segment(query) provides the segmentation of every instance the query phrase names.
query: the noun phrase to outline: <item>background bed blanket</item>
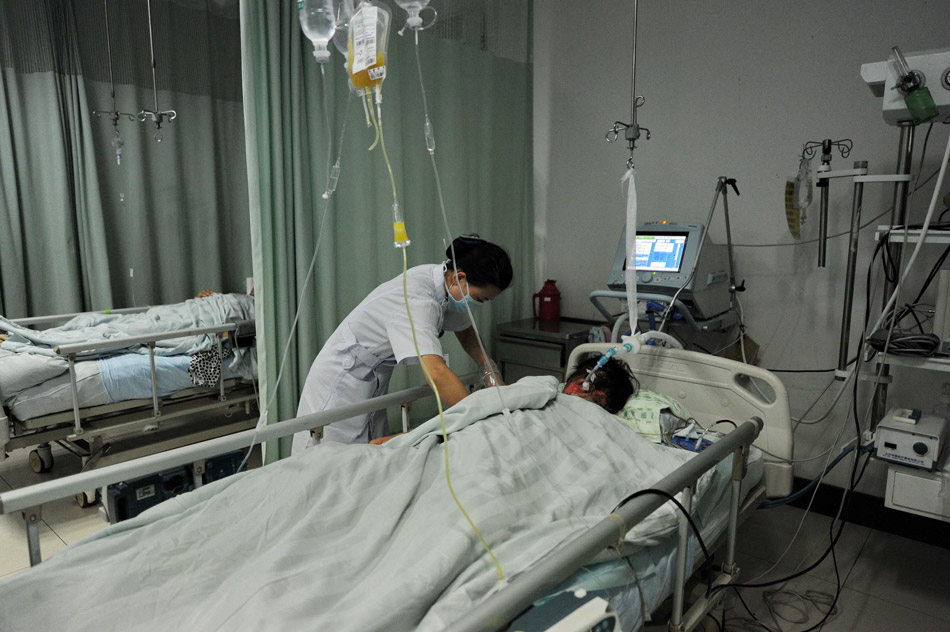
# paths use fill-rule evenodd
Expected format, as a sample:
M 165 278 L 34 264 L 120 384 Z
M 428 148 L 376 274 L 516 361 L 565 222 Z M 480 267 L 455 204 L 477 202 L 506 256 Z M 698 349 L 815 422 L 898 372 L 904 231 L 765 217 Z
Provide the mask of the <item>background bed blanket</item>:
M 91 342 L 105 342 L 117 338 L 160 333 L 227 323 L 233 320 L 250 320 L 254 318 L 254 297 L 240 294 L 215 294 L 201 299 L 191 299 L 178 304 L 153 307 L 144 312 L 131 314 L 81 314 L 61 326 L 44 330 L 35 330 L 17 325 L 0 316 L 0 331 L 9 332 L 10 336 L 0 347 L 0 398 L 5 399 L 26 388 L 32 387 L 67 371 L 68 363 L 53 350 L 58 345 Z M 190 355 L 215 347 L 215 335 L 201 335 L 158 341 L 154 352 L 158 355 Z M 231 367 L 236 373 L 252 377 L 254 372 L 241 369 L 246 363 L 242 351 L 235 354 Z M 121 347 L 106 352 L 94 351 L 78 354 L 79 359 L 91 359 L 116 353 Z M 145 345 L 124 348 L 125 353 L 149 353 Z
M 0 583 L 0 630 L 35 630 L 38 621 L 47 629 L 188 629 L 441 630 L 498 587 L 496 570 L 451 498 L 445 482 L 443 447 L 437 418 L 382 446 L 326 444 L 254 471 L 233 476 L 178 497 L 71 546 L 40 565 Z M 504 415 L 497 390 L 479 391 L 446 412 L 452 479 L 455 491 L 493 549 L 509 580 L 604 516 L 628 493 L 649 486 L 691 457 L 651 443 L 595 405 L 575 397 L 558 395 L 555 378 L 527 378 L 500 391 L 511 415 Z M 676 528 L 676 514 L 666 506 L 630 533 L 629 540 L 646 544 Z M 104 616 L 76 617 L 92 605 Z

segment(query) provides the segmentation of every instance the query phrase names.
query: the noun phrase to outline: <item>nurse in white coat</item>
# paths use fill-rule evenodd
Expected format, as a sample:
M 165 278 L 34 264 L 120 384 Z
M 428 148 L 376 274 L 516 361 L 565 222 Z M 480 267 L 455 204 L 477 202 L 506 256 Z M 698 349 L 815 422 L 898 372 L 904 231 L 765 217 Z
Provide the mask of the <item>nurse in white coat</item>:
M 474 235 L 457 237 L 446 253 L 446 263 L 416 266 L 407 271 L 408 300 L 422 361 L 428 370 L 446 407 L 452 406 L 468 394 L 467 389 L 445 362 L 440 337 L 443 331 L 453 331 L 465 351 L 485 370 L 492 361 L 482 354 L 465 308 L 465 302 L 473 309 L 497 296 L 510 285 L 513 274 L 510 260 L 505 250 Z M 401 275 L 376 287 L 343 321 L 330 337 L 313 363 L 303 389 L 297 412 L 300 416 L 362 401 L 385 393 L 395 364 L 417 361 L 403 290 L 403 279 Z M 322 442 L 364 443 L 387 434 L 384 411 L 343 420 L 324 427 Z M 317 442 L 308 430 L 294 435 L 292 452 L 297 453 Z

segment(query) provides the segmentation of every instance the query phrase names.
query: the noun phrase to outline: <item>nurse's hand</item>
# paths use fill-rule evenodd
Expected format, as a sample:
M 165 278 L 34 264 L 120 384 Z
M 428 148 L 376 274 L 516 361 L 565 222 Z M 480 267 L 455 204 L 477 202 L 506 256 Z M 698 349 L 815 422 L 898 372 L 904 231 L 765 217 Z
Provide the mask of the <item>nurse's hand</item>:
M 490 360 L 490 366 L 483 366 L 482 384 L 486 387 L 503 386 L 504 382 L 502 381 L 501 374 L 494 362 Z
M 430 386 L 434 386 L 444 406 L 450 407 L 457 403 L 469 394 L 467 390 L 455 373 L 446 365 L 444 358 L 440 355 L 423 355 L 421 359 L 431 379 Z

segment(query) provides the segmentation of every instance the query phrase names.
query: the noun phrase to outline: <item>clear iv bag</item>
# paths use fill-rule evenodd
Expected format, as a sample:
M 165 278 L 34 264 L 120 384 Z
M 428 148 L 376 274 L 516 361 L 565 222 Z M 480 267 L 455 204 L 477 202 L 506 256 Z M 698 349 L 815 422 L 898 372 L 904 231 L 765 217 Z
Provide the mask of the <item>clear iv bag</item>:
M 809 207 L 813 198 L 813 192 L 812 179 L 810 171 L 810 161 L 802 159 L 800 163 L 800 168 L 795 180 L 794 189 L 794 202 L 793 207 L 803 211 Z M 804 221 L 804 215 L 801 220 Z
M 354 0 L 334 0 L 338 3 L 336 17 L 336 30 L 331 41 L 345 59 L 348 54 L 348 33 L 350 21 L 355 11 Z M 344 60 L 344 66 L 349 65 Z
M 358 6 L 350 21 L 348 32 L 348 71 L 353 85 L 358 91 L 380 86 L 386 74 L 386 56 L 391 16 L 389 9 L 383 5 L 372 0 L 363 0 Z
M 336 18 L 333 6 L 333 0 L 298 0 L 298 12 L 302 29 L 307 38 L 313 43 L 315 59 L 320 63 L 326 63 L 330 57 L 328 46 L 336 31 Z
M 397 5 L 407 12 L 408 16 L 406 24 L 410 29 L 419 29 L 422 25 L 422 19 L 419 15 L 420 11 L 428 5 L 429 0 L 395 0 Z

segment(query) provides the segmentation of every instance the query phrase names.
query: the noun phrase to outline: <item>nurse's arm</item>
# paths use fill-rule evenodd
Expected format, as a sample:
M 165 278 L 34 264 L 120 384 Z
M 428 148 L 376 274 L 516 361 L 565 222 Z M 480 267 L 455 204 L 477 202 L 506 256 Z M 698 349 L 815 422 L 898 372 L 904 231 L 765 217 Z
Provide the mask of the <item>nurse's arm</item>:
M 434 384 L 443 403 L 447 407 L 452 406 L 468 395 L 468 391 L 461 381 L 445 362 L 441 355 L 423 355 L 421 359 L 431 378 L 430 385 Z
M 479 367 L 485 370 L 490 366 L 491 359 L 483 354 L 477 339 L 474 328 L 470 327 L 469 328 L 456 332 L 456 336 L 465 352 L 475 360 Z

